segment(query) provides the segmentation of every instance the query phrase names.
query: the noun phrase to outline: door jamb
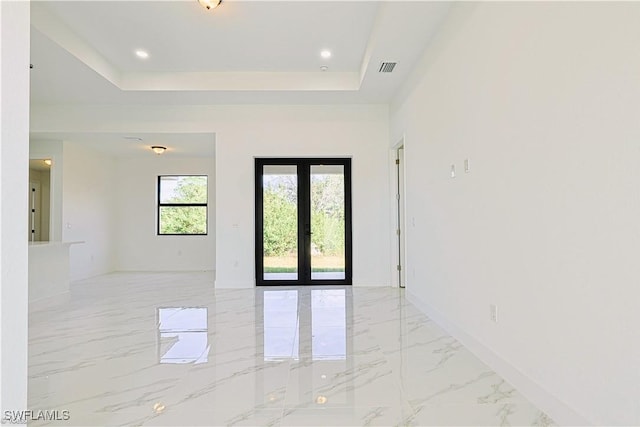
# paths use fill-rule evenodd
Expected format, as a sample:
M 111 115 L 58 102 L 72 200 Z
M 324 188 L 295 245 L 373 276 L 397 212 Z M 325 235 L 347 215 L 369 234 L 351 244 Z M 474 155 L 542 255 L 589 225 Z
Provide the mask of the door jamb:
M 406 186 L 406 166 L 403 170 L 403 176 L 399 176 L 398 153 L 399 148 L 406 149 L 406 138 L 404 133 L 397 143 L 392 146 L 390 151 L 391 165 L 391 169 L 390 180 L 391 190 L 390 194 L 391 198 L 391 245 L 392 255 L 391 274 L 393 287 L 405 288 L 406 283 L 400 282 L 401 272 L 398 267 L 405 272 L 404 276 L 405 282 L 407 281 L 407 277 L 406 226 L 406 187 L 404 189 L 405 196 L 404 200 L 399 200 L 399 187 L 401 184 L 400 180 L 402 180 Z M 404 245 L 400 246 L 401 239 L 398 233 L 399 229 L 401 233 L 405 233 Z M 399 208 L 399 203 L 403 203 L 404 208 L 402 218 Z M 401 265 L 401 251 L 404 251 L 404 265 Z

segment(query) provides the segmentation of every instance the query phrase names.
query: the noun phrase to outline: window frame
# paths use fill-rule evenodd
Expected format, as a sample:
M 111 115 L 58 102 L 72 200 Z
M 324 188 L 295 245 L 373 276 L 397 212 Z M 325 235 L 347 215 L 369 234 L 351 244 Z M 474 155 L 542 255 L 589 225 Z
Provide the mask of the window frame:
M 209 187 L 208 174 L 165 174 L 163 175 L 158 175 L 157 180 L 157 210 L 156 233 L 157 236 L 208 236 L 208 209 Z M 162 203 L 161 198 L 161 180 L 166 177 L 206 177 L 206 203 Z M 205 233 L 161 233 L 161 207 L 205 207 Z

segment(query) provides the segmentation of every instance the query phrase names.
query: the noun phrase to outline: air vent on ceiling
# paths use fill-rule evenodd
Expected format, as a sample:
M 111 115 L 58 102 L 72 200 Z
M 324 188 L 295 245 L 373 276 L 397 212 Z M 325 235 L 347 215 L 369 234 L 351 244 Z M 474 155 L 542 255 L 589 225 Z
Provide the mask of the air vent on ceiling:
M 391 73 L 394 69 L 397 64 L 396 62 L 382 62 L 380 68 L 379 67 L 379 72 L 384 73 Z

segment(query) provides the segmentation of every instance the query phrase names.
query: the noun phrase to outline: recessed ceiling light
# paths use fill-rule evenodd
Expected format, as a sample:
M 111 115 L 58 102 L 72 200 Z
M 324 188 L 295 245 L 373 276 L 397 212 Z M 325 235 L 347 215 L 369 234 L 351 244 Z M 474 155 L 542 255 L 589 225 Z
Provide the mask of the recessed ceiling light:
M 325 59 L 327 59 L 331 57 L 332 55 L 331 51 L 327 50 L 322 50 L 320 53 L 321 57 Z
M 149 53 L 147 51 L 141 50 L 136 50 L 135 52 L 136 56 L 137 56 L 142 59 L 146 59 L 149 57 Z

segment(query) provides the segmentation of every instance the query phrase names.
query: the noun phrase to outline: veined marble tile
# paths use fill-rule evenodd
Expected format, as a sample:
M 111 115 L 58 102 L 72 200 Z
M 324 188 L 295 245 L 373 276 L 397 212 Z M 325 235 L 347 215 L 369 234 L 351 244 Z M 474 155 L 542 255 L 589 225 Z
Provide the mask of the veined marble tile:
M 283 426 L 394 426 L 401 425 L 403 421 L 409 418 L 411 413 L 409 409 L 397 406 L 387 407 L 383 406 L 371 407 L 347 407 L 309 408 L 285 407 L 281 424 Z
M 212 273 L 116 273 L 74 283 L 68 297 L 34 305 L 30 315 L 28 409 L 71 411 L 69 421 L 36 421 L 29 425 L 161 425 L 239 425 L 273 426 L 304 425 L 550 425 L 554 423 L 518 392 L 404 298 L 403 290 L 388 288 L 312 287 L 272 287 L 236 290 L 214 290 Z
M 392 365 L 398 368 L 398 377 L 405 397 L 414 408 L 423 404 L 456 403 L 479 404 L 489 403 L 526 402 L 525 398 L 509 384 L 473 355 L 459 343 L 451 337 L 440 337 L 426 345 L 386 354 Z
M 427 405 L 419 407 L 414 414 L 403 420 L 401 424 L 408 426 L 528 426 L 538 426 L 543 427 L 555 425 L 551 419 L 532 405 L 525 403 L 503 403 L 501 404 L 467 405 Z
M 324 407 L 349 406 L 371 407 L 376 406 L 400 406 L 402 402 L 401 391 L 395 378 L 393 370 L 385 358 L 375 358 L 368 356 L 361 358 L 350 356 L 342 360 L 312 360 L 291 365 L 285 402 L 285 406 L 306 407 L 315 407 L 320 400 Z
M 192 411 L 188 412 L 167 410 L 166 413 L 149 420 L 142 424 L 144 426 L 217 426 L 250 426 L 279 427 L 282 415 L 282 410 L 274 410 L 266 409 L 243 412 L 238 412 L 232 415 L 225 411 Z
M 246 414 L 266 410 L 279 410 L 283 407 L 289 370 L 289 362 L 265 362 L 261 360 L 253 360 L 220 365 L 213 363 L 193 366 L 189 373 L 178 386 L 177 394 L 166 400 L 166 405 L 186 412 L 194 411 L 213 410 L 225 419 L 232 418 L 242 413 Z
M 106 421 L 119 413 L 141 419 L 152 414 L 152 408 L 158 402 L 180 398 L 177 387 L 185 375 L 185 367 L 151 365 L 134 371 L 131 366 L 97 366 L 87 370 L 81 370 L 51 376 L 47 379 L 29 384 L 29 406 L 41 409 L 62 409 L 70 411 L 74 423 L 85 414 L 103 414 Z M 99 426 L 103 421 L 96 421 Z

